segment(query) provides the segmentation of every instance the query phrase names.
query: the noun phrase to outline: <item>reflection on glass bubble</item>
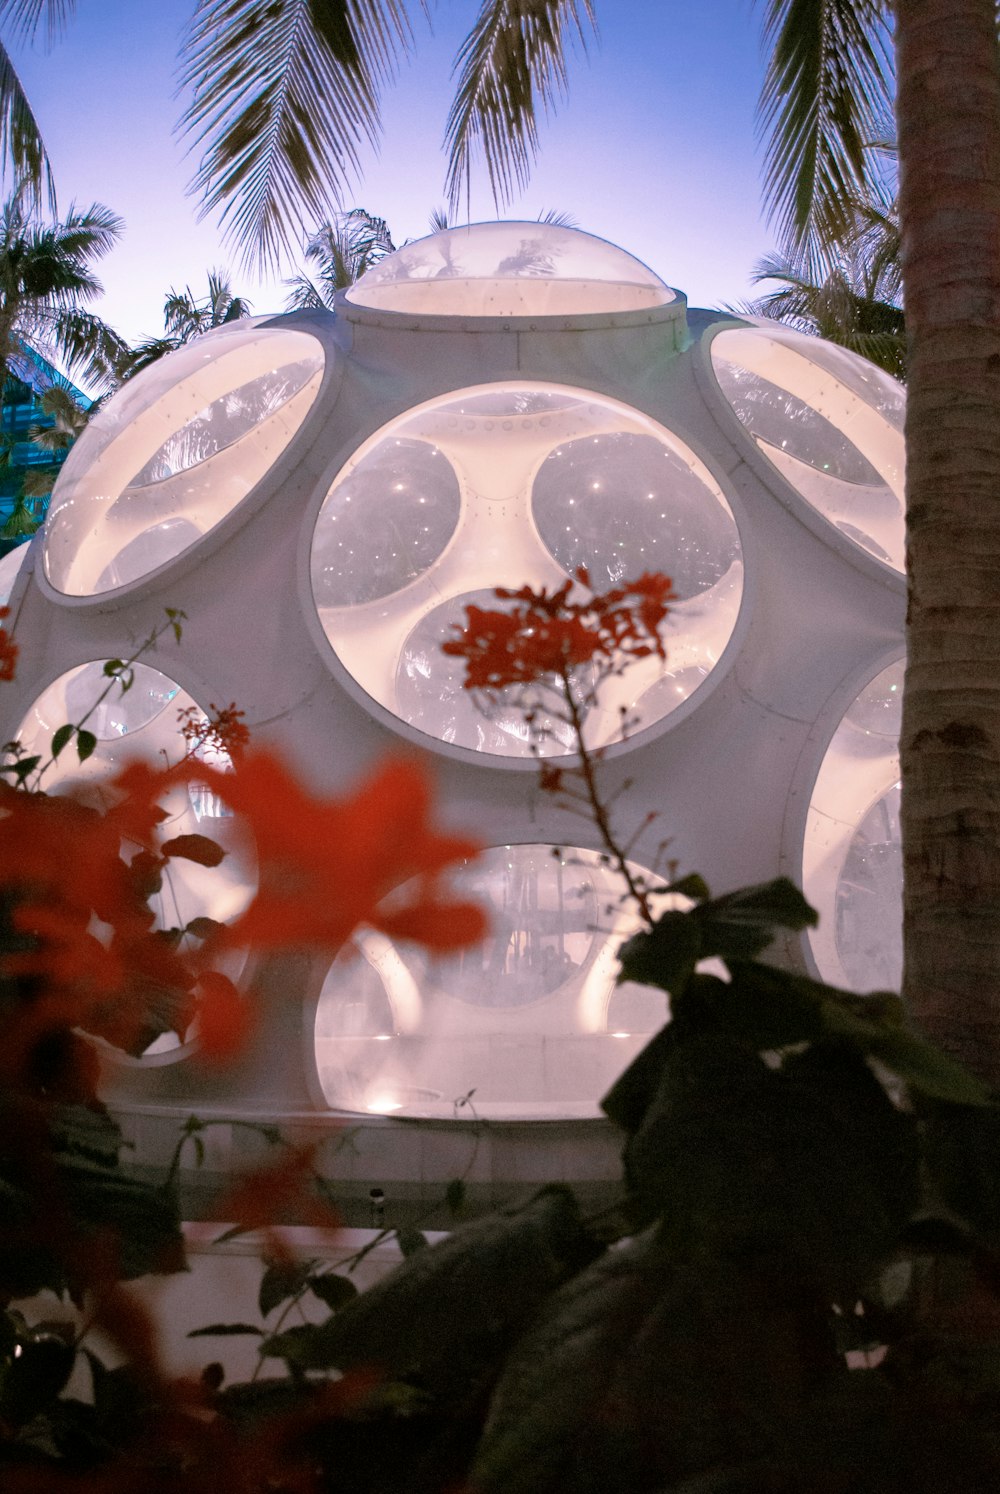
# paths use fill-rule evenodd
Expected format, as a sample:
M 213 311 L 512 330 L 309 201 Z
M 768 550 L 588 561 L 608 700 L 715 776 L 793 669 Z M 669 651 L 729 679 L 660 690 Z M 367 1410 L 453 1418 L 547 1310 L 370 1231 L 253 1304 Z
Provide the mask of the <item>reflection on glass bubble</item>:
M 882 486 L 878 473 L 845 434 L 804 400 L 755 373 L 719 357 L 715 363 L 716 378 L 741 422 L 763 443 L 844 483 L 874 487 Z
M 426 614 L 408 635 L 402 647 L 396 678 L 396 710 L 400 718 L 440 741 L 477 750 L 512 756 L 528 756 L 532 739 L 521 705 L 523 691 L 514 687 L 495 692 L 489 705 L 464 687 L 465 663 L 441 653 L 442 644 L 455 636 L 455 625 L 465 625 L 467 604 L 501 612 L 507 604 L 497 599 L 493 590 L 483 589 L 453 597 Z M 568 750 L 575 738 L 568 723 L 540 713 L 534 722 L 537 733 L 545 733 L 540 745 L 541 755 Z M 583 688 L 589 681 L 581 678 Z
M 132 666 L 132 684 L 126 691 L 105 673 L 105 660 L 95 660 L 62 674 L 35 700 L 16 733 L 25 753 L 50 758 L 52 734 L 66 722 L 84 723 L 97 739 L 93 754 L 81 763 L 71 743 L 45 771 L 44 791 L 57 795 L 69 793 L 98 809 L 108 809 L 117 797 L 112 782 L 129 762 L 144 761 L 159 769 L 182 760 L 189 749 L 180 727 L 179 713 L 196 706 L 191 697 L 163 673 L 139 661 Z M 204 784 L 174 783 L 160 801 L 166 815 L 157 833 L 163 840 L 197 832 L 208 833 L 225 852 L 220 866 L 208 867 L 172 856 L 162 870 L 160 888 L 149 901 L 158 928 L 182 930 L 192 919 L 205 916 L 223 923 L 236 918 L 248 906 L 257 886 L 256 857 L 240 823 Z M 183 1045 L 177 1034 L 163 1034 L 143 1055 L 144 1059 L 180 1053 Z M 200 747 L 194 755 L 224 772 L 233 768 L 227 752 Z M 232 980 L 239 976 L 246 957 L 235 956 L 223 967 Z M 207 718 L 195 708 L 194 726 L 206 724 Z M 138 848 L 126 845 L 123 849 L 127 860 Z
M 629 984 L 615 986 L 618 947 L 638 928 L 638 916 L 622 902 L 620 881 L 593 851 L 540 845 L 495 846 L 465 868 L 457 879 L 462 895 L 476 898 L 487 910 L 491 930 L 482 946 L 442 960 L 364 929 L 330 967 L 319 1002 L 316 1023 L 316 1062 L 327 1101 L 335 1107 L 375 1113 L 453 1117 L 461 1112 L 467 1096 L 477 1116 L 492 1117 L 596 1115 L 598 1099 L 668 1015 L 665 993 Z
M 559 316 L 644 310 L 672 303 L 676 295 L 643 264 L 618 247 L 579 230 L 556 224 L 506 221 L 464 225 L 439 232 L 409 244 L 380 260 L 347 291 L 347 301 L 361 306 L 396 312 L 449 316 Z
M 882 795 L 865 815 L 850 842 L 837 888 L 836 915 L 836 938 L 838 954 L 851 989 L 898 991 L 901 982 L 903 954 L 901 912 L 902 882 L 902 855 L 899 818 L 900 785 L 896 783 Z
M 777 325 L 773 330 L 757 327 L 726 329 L 711 344 L 712 367 L 720 389 L 765 456 L 804 499 L 861 549 L 899 571 L 903 568 L 904 536 L 903 513 L 904 452 L 902 434 L 906 394 L 894 379 L 847 350 Z
M 316 358 L 311 357 L 272 370 L 230 391 L 205 406 L 179 429 L 170 435 L 129 481 L 125 492 L 161 483 L 198 465 L 238 442 L 256 426 L 269 418 L 305 386 L 316 370 Z
M 459 485 L 451 464 L 438 447 L 421 440 L 397 438 L 379 443 L 334 484 L 317 518 L 311 558 L 312 590 L 319 606 L 360 605 L 395 593 L 426 571 L 442 554 L 457 527 L 460 511 Z
M 532 512 L 541 540 L 568 575 L 585 565 L 598 591 L 648 572 L 661 572 L 671 577 L 678 597 L 688 598 L 711 587 L 725 573 L 739 552 L 738 534 L 731 512 L 680 454 L 652 435 L 620 431 L 562 442 L 541 464 L 532 487 Z
M 803 885 L 806 896 L 820 914 L 819 926 L 809 932 L 809 941 L 822 979 L 860 991 L 898 988 L 902 967 L 902 867 L 899 813 L 898 750 L 904 669 L 903 659 L 889 665 L 859 691 L 833 734 L 813 787 L 803 851 Z
M 742 598 L 741 548 L 735 519 L 711 473 L 682 441 L 640 412 L 601 395 L 564 386 L 515 382 L 457 391 L 415 407 L 375 433 L 342 470 L 319 512 L 313 538 L 310 578 L 320 626 L 348 676 L 392 716 L 439 742 L 496 756 L 526 757 L 533 751 L 518 692 L 497 695 L 485 717 L 463 685 L 464 667 L 440 652 L 469 601 L 496 609 L 495 587 L 557 590 L 584 565 L 597 592 L 657 570 L 670 574 L 682 600 L 673 605 L 666 629 L 669 669 L 675 679 L 692 665 L 712 670 L 729 644 Z M 584 723 L 588 746 L 596 748 L 622 740 L 622 714 L 642 697 L 641 727 L 650 727 L 681 702 L 675 687 L 647 694 L 666 670 L 656 653 L 603 683 Z M 563 722 L 536 717 L 545 756 L 572 751 L 573 735 Z M 592 668 L 579 681 L 581 696 L 594 688 L 599 672 Z
M 319 391 L 325 363 L 322 345 L 302 329 L 244 323 L 201 337 L 147 368 L 126 383 L 92 419 L 68 455 L 54 489 L 43 539 L 44 568 L 51 585 L 68 596 L 95 596 L 136 582 L 191 548 L 232 512 L 272 467 L 299 430 Z

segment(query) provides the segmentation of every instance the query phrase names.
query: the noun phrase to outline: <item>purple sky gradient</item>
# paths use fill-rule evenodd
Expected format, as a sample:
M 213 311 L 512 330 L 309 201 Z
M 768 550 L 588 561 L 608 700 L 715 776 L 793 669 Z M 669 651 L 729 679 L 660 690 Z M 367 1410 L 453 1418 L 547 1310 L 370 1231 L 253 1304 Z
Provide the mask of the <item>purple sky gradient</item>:
M 760 213 L 760 153 L 755 141 L 755 107 L 761 79 L 760 13 L 749 0 L 597 0 L 601 40 L 571 68 L 570 99 L 542 129 L 541 156 L 528 192 L 498 215 L 532 218 L 547 208 L 569 212 L 580 227 L 626 247 L 697 305 L 729 305 L 749 296 L 751 267 L 774 244 Z M 197 222 L 198 204 L 185 193 L 196 163 L 173 131 L 184 102 L 175 97 L 177 43 L 195 0 L 79 0 L 78 14 L 56 49 L 15 49 L 15 61 L 43 130 L 56 173 L 61 208 L 102 200 L 127 221 L 123 242 L 104 263 L 102 314 L 132 341 L 161 331 L 164 293 L 188 285 L 203 295 L 207 269 L 230 267 L 235 289 L 249 296 L 257 313 L 281 309 L 285 295 L 280 275 L 262 284 L 245 270 L 212 221 Z M 432 7 L 433 35 L 413 4 L 417 53 L 386 98 L 383 145 L 345 201 L 387 218 L 397 243 L 427 233 L 429 212 L 443 203 L 444 159 L 441 149 L 453 57 L 475 14 L 471 0 L 441 0 Z M 471 202 L 473 220 L 498 216 L 482 181 Z

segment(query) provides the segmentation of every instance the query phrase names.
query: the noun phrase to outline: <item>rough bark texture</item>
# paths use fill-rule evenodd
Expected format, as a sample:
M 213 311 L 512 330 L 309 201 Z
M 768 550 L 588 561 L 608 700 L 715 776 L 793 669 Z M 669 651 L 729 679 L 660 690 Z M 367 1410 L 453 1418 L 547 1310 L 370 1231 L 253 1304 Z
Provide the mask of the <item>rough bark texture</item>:
M 994 0 L 896 0 L 898 112 L 905 304 L 910 370 L 906 433 L 909 573 L 908 662 L 902 731 L 905 996 L 917 1021 L 937 1042 L 1000 1087 L 1000 73 Z

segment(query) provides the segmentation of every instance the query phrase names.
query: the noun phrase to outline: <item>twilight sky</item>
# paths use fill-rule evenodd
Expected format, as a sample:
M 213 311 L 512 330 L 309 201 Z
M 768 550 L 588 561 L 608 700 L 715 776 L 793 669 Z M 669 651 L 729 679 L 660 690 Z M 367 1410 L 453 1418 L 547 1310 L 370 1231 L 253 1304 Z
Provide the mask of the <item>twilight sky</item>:
M 760 8 L 746 0 L 596 0 L 601 40 L 571 70 L 570 99 L 542 129 L 542 152 L 528 192 L 498 216 L 531 218 L 550 208 L 570 213 L 580 227 L 619 244 L 687 294 L 692 305 L 730 304 L 749 296 L 751 267 L 774 243 L 759 210 L 760 153 L 756 146 L 754 113 L 761 77 Z M 214 266 L 230 267 L 235 290 L 249 297 L 256 313 L 281 309 L 285 294 L 280 275 L 263 285 L 243 269 L 213 221 L 197 222 L 198 203 L 185 194 L 195 163 L 173 131 L 184 102 L 175 97 L 177 43 L 195 0 L 78 0 L 78 14 L 56 49 L 14 49 L 15 61 L 50 149 L 62 211 L 101 200 L 126 220 L 125 238 L 100 269 L 107 294 L 96 309 L 131 341 L 161 331 L 163 299 L 171 286 L 204 294 L 206 270 Z M 476 12 L 471 0 L 431 0 L 433 35 L 413 4 L 417 54 L 385 99 L 383 144 L 343 206 L 360 205 L 388 220 L 397 243 L 426 234 L 430 210 L 442 204 L 445 165 L 440 146 L 450 96 L 452 59 Z M 487 190 L 473 191 L 472 220 L 498 217 Z

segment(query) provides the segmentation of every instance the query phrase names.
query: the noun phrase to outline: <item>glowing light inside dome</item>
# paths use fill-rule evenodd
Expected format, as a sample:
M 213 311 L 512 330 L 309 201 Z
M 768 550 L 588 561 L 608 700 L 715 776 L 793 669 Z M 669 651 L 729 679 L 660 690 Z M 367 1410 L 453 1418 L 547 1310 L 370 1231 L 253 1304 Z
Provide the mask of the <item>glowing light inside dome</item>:
M 478 223 L 441 231 L 406 246 L 376 263 L 346 293 L 347 301 L 358 307 L 435 316 L 495 317 L 528 316 L 568 316 L 649 310 L 674 303 L 676 296 L 656 275 L 623 249 L 574 228 L 538 222 Z
M 899 989 L 902 972 L 902 864 L 899 818 L 899 771 L 898 744 L 904 664 L 902 659 L 883 670 L 860 691 L 835 730 L 816 779 L 811 798 L 803 852 L 803 887 L 807 898 L 820 913 L 819 927 L 809 932 L 809 943 L 823 979 L 859 991 Z
M 99 809 L 109 808 L 114 798 L 110 782 L 128 762 L 140 759 L 160 768 L 183 759 L 188 749 L 178 723 L 178 713 L 196 705 L 190 696 L 160 671 L 138 661 L 133 667 L 133 684 L 125 693 L 116 682 L 99 702 L 109 683 L 102 659 L 66 671 L 38 696 L 21 723 L 16 735 L 26 755 L 40 754 L 47 761 L 53 733 L 64 723 L 84 720 L 98 740 L 93 753 L 81 764 L 71 743 L 47 770 L 42 784 L 47 794 L 69 794 Z M 221 865 L 209 868 L 176 856 L 167 861 L 162 874 L 162 888 L 149 900 L 159 928 L 183 929 L 193 919 L 204 916 L 222 922 L 233 920 L 247 907 L 257 888 L 256 855 L 239 823 L 204 785 L 177 783 L 161 801 L 167 816 L 156 832 L 162 841 L 193 833 L 210 836 L 225 852 Z M 181 1052 L 181 1040 L 174 1034 L 165 1034 L 144 1051 L 144 1060 Z M 235 980 L 245 964 L 245 955 L 226 958 L 225 973 Z M 224 770 L 231 765 L 225 754 L 214 753 L 214 765 Z M 128 860 L 136 847 L 122 847 Z
M 632 1056 L 667 1019 L 667 998 L 662 992 L 629 983 L 616 985 L 618 946 L 638 928 L 638 916 L 622 902 L 620 882 L 593 851 L 523 844 L 494 847 L 466 868 L 459 879 L 460 890 L 486 907 L 491 929 L 482 945 L 447 959 L 430 960 L 422 951 L 364 930 L 330 967 L 316 1012 L 316 1063 L 327 1101 L 338 1109 L 451 1117 L 457 1100 L 473 1091 L 476 1113 L 482 1116 L 597 1114 L 597 1102 Z
M 600 746 L 620 736 L 622 706 L 641 728 L 664 719 L 705 682 L 726 649 L 739 613 L 743 581 L 741 544 L 732 511 L 707 469 L 680 439 L 634 409 L 593 393 L 558 386 L 505 384 L 436 399 L 398 418 L 365 443 L 338 474 L 317 516 L 311 552 L 312 591 L 322 629 L 344 667 L 370 699 L 430 739 L 501 757 L 528 757 L 532 747 L 521 711 L 501 701 L 487 722 L 463 688 L 462 666 L 439 651 L 471 601 L 496 607 L 495 586 L 558 585 L 585 565 L 599 591 L 648 571 L 665 570 L 679 592 L 665 630 L 667 663 L 653 657 L 605 683 L 585 725 L 589 743 Z M 547 754 L 566 752 L 572 743 L 557 727 L 541 748 Z
M 245 322 L 201 338 L 156 363 L 128 382 L 90 422 L 67 458 L 54 489 L 44 534 L 44 572 L 55 589 L 71 596 L 94 596 L 133 584 L 192 547 L 245 498 L 296 434 L 318 394 L 324 366 L 323 348 L 311 334 L 287 328 L 273 329 Z
M 757 326 L 723 330 L 711 342 L 711 363 L 718 384 L 735 413 L 769 461 L 807 503 L 860 548 L 900 573 L 904 567 L 904 449 L 902 427 L 906 393 L 896 380 L 848 350 L 776 325 L 774 329 Z

